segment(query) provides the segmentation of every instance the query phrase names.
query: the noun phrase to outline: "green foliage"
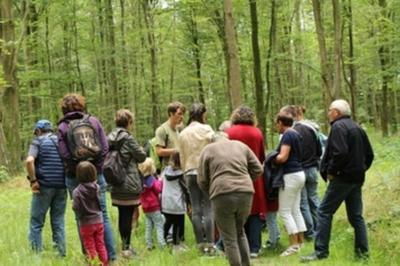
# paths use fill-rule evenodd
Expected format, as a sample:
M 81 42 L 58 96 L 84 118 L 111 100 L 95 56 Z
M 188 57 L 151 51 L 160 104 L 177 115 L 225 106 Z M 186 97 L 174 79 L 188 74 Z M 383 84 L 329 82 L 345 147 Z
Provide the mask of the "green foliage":
M 4 182 L 10 179 L 10 175 L 8 170 L 5 166 L 1 165 L 0 166 L 0 183 Z

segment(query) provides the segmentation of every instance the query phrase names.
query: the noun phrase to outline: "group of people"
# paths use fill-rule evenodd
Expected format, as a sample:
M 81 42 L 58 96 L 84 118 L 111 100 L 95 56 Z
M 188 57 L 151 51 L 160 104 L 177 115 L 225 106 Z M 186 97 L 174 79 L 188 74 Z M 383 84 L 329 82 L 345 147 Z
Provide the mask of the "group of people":
M 259 256 L 262 245 L 261 235 L 263 227 L 267 227 L 269 235 L 267 246 L 274 250 L 278 245 L 280 235 L 277 219 L 278 212 L 289 236 L 289 246 L 280 256 L 287 256 L 298 253 L 306 238 L 315 241 L 315 252 L 309 256 L 301 257 L 302 262 L 328 258 L 332 217 L 344 200 L 348 218 L 355 231 L 355 254 L 362 257 L 368 256 L 368 245 L 366 229 L 362 214 L 362 187 L 366 171 L 373 161 L 373 152 L 365 131 L 350 118 L 351 109 L 345 100 L 336 100 L 331 103 L 328 115 L 332 126 L 325 148 L 321 142 L 318 125 L 304 118 L 304 107 L 289 105 L 281 108 L 276 118 L 276 125 L 281 140 L 275 151 L 266 156 L 264 138 L 257 126 L 256 116 L 252 109 L 246 106 L 240 106 L 234 110 L 229 121 L 223 122 L 216 132 L 207 123 L 207 109 L 203 104 L 195 103 L 190 107 L 187 125 L 182 127 L 186 108 L 181 102 L 174 102 L 167 105 L 168 120 L 157 128 L 153 142 L 157 158 L 150 158 L 129 131 L 134 123 L 134 115 L 124 108 L 115 113 L 115 128 L 107 137 L 101 124 L 97 118 L 86 113 L 85 98 L 78 94 L 66 94 L 61 101 L 61 109 L 64 115 L 58 123 L 58 133 L 54 134 L 49 120 L 39 120 L 34 127 L 35 138 L 31 144 L 26 162 L 28 177 L 33 192 L 32 200 L 29 239 L 32 249 L 36 251 L 42 251 L 41 233 L 46 214 L 49 209 L 54 244 L 61 256 L 66 256 L 64 220 L 68 192 L 73 200 L 73 206 L 83 250 L 90 260 L 99 259 L 104 266 L 117 258 L 117 254 L 110 221 L 107 214 L 106 197 L 107 184 L 102 171 L 104 160 L 109 150 L 118 149 L 126 174 L 122 184 L 107 186 L 111 194 L 112 205 L 118 208 L 118 228 L 121 239 L 121 256 L 128 258 L 135 256 L 136 252 L 131 245 L 132 224 L 141 206 L 146 222 L 145 240 L 148 251 L 154 248 L 152 232 L 155 228 L 159 246 L 164 249 L 169 241 L 174 251 L 185 251 L 185 215 L 189 215 L 199 253 L 213 256 L 222 245 L 230 265 L 250 265 L 250 260 Z M 329 185 L 321 204 L 317 194 L 318 170 Z M 157 169 L 155 160 L 160 160 L 160 169 Z

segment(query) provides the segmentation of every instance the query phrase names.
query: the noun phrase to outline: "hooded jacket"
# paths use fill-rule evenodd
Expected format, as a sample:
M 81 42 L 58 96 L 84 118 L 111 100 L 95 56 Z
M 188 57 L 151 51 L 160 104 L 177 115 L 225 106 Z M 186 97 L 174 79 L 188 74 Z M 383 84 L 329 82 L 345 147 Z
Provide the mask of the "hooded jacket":
M 70 112 L 64 115 L 64 116 L 58 123 L 58 136 L 59 150 L 61 158 L 63 159 L 67 166 L 66 170 L 68 175 L 71 177 L 75 176 L 75 169 L 78 163 L 74 161 L 68 148 L 67 138 L 67 134 L 70 120 L 79 119 L 83 117 L 85 113 L 77 111 L 73 112 Z M 95 163 L 98 173 L 101 173 L 104 159 L 108 151 L 108 145 L 105 132 L 100 122 L 94 116 L 90 116 L 89 121 L 97 132 L 102 149 L 101 156 Z
M 144 162 L 146 158 L 146 154 L 144 150 L 127 130 L 127 129 L 121 127 L 117 127 L 107 136 L 110 149 L 120 146 L 120 153 L 122 161 L 126 167 L 126 171 L 127 175 L 124 182 L 120 185 L 111 187 L 111 198 L 118 200 L 132 200 L 139 199 L 141 193 L 143 188 L 142 182 L 142 178 L 137 168 L 137 164 Z M 123 142 L 122 146 L 120 142 Z
M 99 185 L 95 182 L 91 182 L 87 183 L 80 183 L 73 191 L 73 205 L 72 207 L 75 212 L 78 219 L 80 225 L 84 225 L 93 224 L 103 223 L 102 213 L 100 205 L 100 189 Z

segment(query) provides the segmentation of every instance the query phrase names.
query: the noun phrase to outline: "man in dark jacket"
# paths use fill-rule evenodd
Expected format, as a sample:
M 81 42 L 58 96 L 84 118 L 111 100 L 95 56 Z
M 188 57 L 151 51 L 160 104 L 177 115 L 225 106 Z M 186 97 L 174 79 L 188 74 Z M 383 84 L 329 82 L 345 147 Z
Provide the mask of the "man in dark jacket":
M 363 258 L 368 257 L 368 243 L 366 227 L 362 213 L 363 206 L 361 189 L 365 179 L 365 173 L 371 165 L 374 157 L 373 151 L 365 131 L 350 118 L 351 112 L 349 104 L 344 100 L 336 100 L 331 103 L 328 114 L 331 125 L 331 130 L 328 139 L 327 148 L 321 163 L 321 174 L 325 181 L 330 181 L 323 200 L 318 210 L 318 220 L 315 244 L 315 253 L 301 258 L 302 262 L 312 261 L 327 258 L 329 254 L 329 244 L 332 220 L 333 216 L 343 201 L 345 201 L 348 220 L 354 229 L 355 235 L 355 245 L 354 249 L 356 257 Z

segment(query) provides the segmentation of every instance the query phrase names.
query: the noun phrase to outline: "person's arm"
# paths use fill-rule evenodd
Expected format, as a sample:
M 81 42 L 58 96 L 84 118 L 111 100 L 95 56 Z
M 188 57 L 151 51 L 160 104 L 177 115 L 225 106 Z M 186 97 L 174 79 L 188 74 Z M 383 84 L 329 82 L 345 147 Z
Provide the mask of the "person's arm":
M 275 163 L 279 164 L 283 164 L 288 160 L 291 148 L 291 146 L 284 144 L 286 145 L 281 145 L 280 151 L 278 155 L 276 156 Z
M 161 126 L 156 130 L 156 152 L 158 156 L 163 157 L 167 157 L 177 152 L 178 151 L 174 148 L 167 148 L 167 144 L 166 141 L 167 137 L 167 133 L 165 129 Z
M 59 124 L 57 138 L 58 136 L 58 148 L 61 158 L 65 161 L 69 160 L 71 157 L 71 155 L 68 149 L 67 144 L 66 134 L 68 126 L 66 122 L 62 122 Z
M 327 174 L 329 175 L 336 176 L 341 169 L 343 169 L 347 162 L 348 158 L 348 147 L 345 129 L 338 126 L 333 125 L 331 134 L 330 135 L 331 138 L 330 143 L 331 144 L 330 149 L 330 159 L 327 166 Z
M 206 155 L 203 150 L 200 156 L 199 163 L 197 179 L 197 183 L 202 190 L 208 195 L 209 193 L 210 179 L 209 164 L 209 160 L 208 160 Z
M 364 145 L 366 150 L 365 155 L 365 161 L 366 169 L 364 170 L 368 170 L 370 167 L 374 158 L 374 155 L 372 147 L 368 137 L 364 131 L 363 130 L 364 140 Z
M 144 162 L 146 158 L 146 154 L 144 150 L 135 139 L 131 136 L 126 140 L 126 141 L 132 156 L 135 160 L 136 162 L 140 163 Z
M 250 148 L 246 147 L 248 151 L 244 151 L 247 153 L 247 163 L 248 171 L 250 176 L 253 180 L 260 176 L 263 172 L 263 168 L 259 160 Z
M 96 125 L 97 131 L 98 129 L 99 140 L 101 144 L 102 148 L 101 157 L 97 163 L 96 164 L 101 167 L 105 158 L 105 157 L 109 150 L 109 146 L 106 134 L 103 127 L 98 119 L 92 116 L 89 118 L 93 120 Z
M 26 168 L 28 175 L 32 192 L 33 193 L 39 193 L 39 188 L 40 188 L 38 180 L 35 173 L 35 157 L 29 155 L 26 160 Z

